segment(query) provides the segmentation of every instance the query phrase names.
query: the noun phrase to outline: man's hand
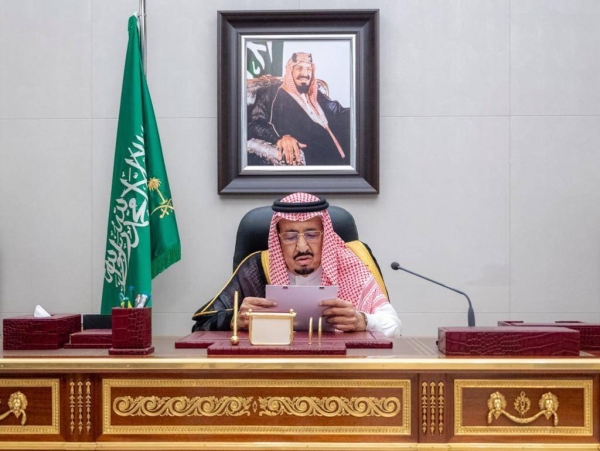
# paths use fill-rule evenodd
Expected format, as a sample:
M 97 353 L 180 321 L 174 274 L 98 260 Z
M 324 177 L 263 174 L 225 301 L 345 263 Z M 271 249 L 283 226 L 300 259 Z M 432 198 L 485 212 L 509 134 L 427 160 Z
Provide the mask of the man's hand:
M 306 144 L 300 143 L 296 139 L 289 135 L 285 135 L 280 139 L 278 140 L 276 144 L 278 152 L 278 157 L 280 160 L 284 158 L 286 163 L 290 165 L 299 165 L 301 160 L 300 155 L 300 149 L 306 148 Z
M 237 322 L 238 330 L 248 330 L 249 324 L 249 318 L 247 315 L 248 310 L 250 309 L 254 312 L 271 308 L 277 306 L 276 302 L 262 298 L 250 297 L 246 297 L 243 301 L 238 313 L 238 320 Z
M 358 331 L 362 331 L 366 330 L 366 326 L 364 317 L 360 312 L 356 311 L 350 302 L 339 299 L 320 301 L 320 305 L 326 307 L 323 311 L 323 315 L 328 323 L 332 325 L 337 329 L 345 332 Z

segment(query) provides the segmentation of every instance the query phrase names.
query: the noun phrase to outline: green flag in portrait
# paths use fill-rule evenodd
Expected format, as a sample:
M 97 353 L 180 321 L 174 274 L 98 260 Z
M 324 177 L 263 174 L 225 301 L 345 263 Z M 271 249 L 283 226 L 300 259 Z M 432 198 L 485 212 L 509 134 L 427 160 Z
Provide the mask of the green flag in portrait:
M 143 69 L 140 48 L 137 17 L 132 16 L 128 23 L 129 37 L 124 73 L 118 124 L 108 221 L 107 240 L 104 267 L 104 282 L 102 298 L 101 313 L 108 314 L 127 297 L 132 304 L 137 294 L 146 294 L 151 301 L 151 279 L 181 258 L 181 248 L 174 210 L 155 116 Z
M 251 40 L 247 42 L 246 56 L 247 60 L 246 66 L 248 78 L 257 78 L 263 75 L 283 76 L 283 40 L 274 40 L 270 41 L 262 40 Z

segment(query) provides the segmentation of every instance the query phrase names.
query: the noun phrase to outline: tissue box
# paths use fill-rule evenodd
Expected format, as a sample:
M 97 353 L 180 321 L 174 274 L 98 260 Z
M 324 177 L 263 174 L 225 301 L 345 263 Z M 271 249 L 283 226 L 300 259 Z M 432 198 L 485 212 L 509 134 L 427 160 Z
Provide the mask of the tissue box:
M 35 350 L 58 349 L 63 347 L 69 340 L 70 334 L 77 332 L 81 330 L 81 314 L 56 314 L 49 317 L 37 318 L 31 315 L 3 319 L 3 350 Z

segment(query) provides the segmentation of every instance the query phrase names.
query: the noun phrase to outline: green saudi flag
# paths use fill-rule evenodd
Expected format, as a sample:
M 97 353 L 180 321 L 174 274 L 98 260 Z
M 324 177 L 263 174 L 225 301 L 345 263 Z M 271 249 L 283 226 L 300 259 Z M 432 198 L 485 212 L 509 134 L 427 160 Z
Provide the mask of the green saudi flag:
M 140 48 L 137 17 L 131 16 L 128 24 L 129 38 L 124 73 L 116 143 L 108 225 L 101 313 L 110 314 L 113 307 L 120 306 L 123 299 L 128 297 L 132 304 L 138 294 L 148 295 L 151 303 L 151 279 L 181 258 L 181 248 L 174 210 L 155 116 L 143 69 Z
M 248 78 L 258 78 L 263 75 L 283 76 L 283 40 L 274 40 L 270 41 L 262 40 L 253 40 L 247 42 L 246 56 L 247 58 L 247 70 Z

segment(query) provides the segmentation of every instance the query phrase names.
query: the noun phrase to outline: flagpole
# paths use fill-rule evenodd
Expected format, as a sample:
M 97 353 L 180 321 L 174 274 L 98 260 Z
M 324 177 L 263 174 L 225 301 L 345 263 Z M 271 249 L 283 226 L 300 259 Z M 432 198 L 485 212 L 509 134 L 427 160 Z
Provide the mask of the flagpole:
M 123 301 L 133 301 L 139 296 L 147 295 L 146 307 L 150 307 L 152 302 L 152 279 L 173 264 L 181 259 L 181 248 L 173 204 L 155 115 L 143 70 L 141 58 L 140 16 L 136 13 L 129 16 L 127 21 L 128 41 L 122 85 L 110 200 L 103 283 L 101 313 L 108 314 Z
M 145 0 L 139 0 L 139 5 L 138 16 L 140 27 L 141 56 L 143 65 L 144 75 L 146 75 L 147 67 L 147 58 L 146 23 L 146 19 Z

